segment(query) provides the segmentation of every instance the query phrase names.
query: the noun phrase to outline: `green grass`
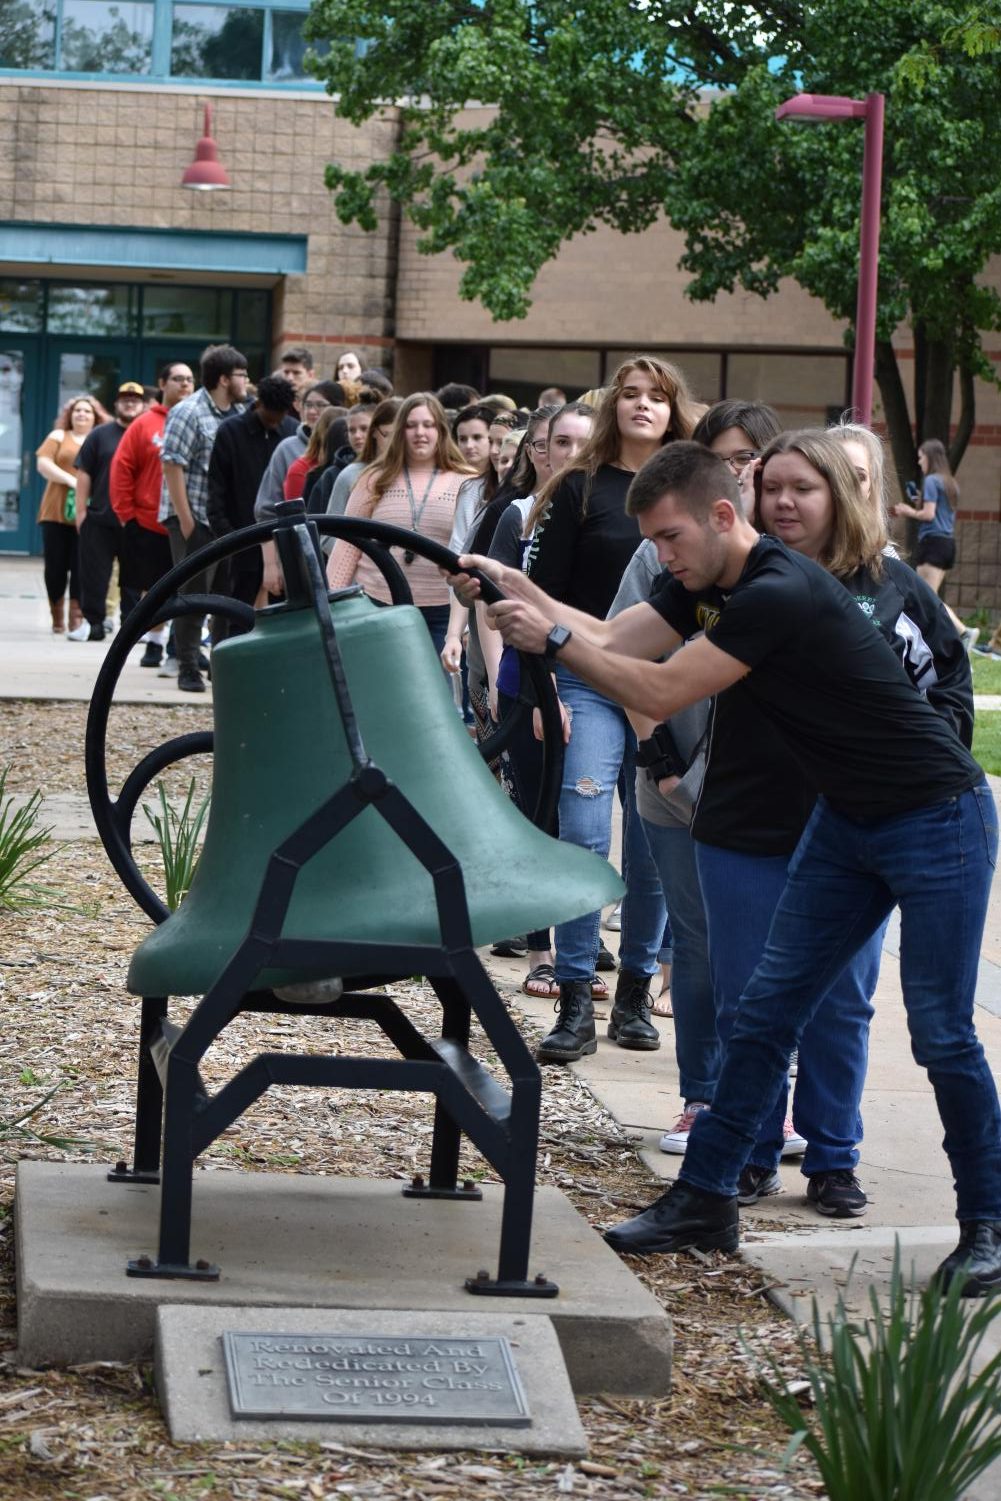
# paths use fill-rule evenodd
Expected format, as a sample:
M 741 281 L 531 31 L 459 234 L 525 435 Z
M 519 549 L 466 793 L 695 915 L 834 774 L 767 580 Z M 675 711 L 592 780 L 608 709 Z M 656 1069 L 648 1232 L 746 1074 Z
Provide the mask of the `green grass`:
M 975 758 L 986 771 L 993 775 L 1001 775 L 1001 711 L 978 711 L 975 717 L 972 751 Z
M 973 677 L 974 692 L 978 694 L 1001 694 L 1001 660 L 983 657 L 974 652 L 971 657 Z

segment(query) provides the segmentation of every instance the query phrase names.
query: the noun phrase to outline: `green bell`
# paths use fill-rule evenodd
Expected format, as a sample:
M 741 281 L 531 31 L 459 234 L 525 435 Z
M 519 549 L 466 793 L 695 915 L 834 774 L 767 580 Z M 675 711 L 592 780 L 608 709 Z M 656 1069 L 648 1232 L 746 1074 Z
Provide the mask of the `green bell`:
M 311 609 L 259 613 L 252 632 L 223 642 L 213 651 L 214 781 L 204 848 L 187 898 L 137 949 L 129 969 L 129 990 L 144 996 L 201 995 L 209 991 L 247 934 L 272 852 L 351 778 L 352 765 L 317 621 Z M 476 751 L 458 715 L 424 621 L 414 607 L 379 608 L 359 593 L 332 599 L 330 609 L 366 754 L 400 790 L 460 863 L 475 946 L 572 919 L 619 899 L 623 886 L 610 866 L 591 852 L 555 840 L 534 827 L 503 793 Z M 442 945 L 432 878 L 375 808 L 368 806 L 302 867 L 283 927 L 283 938 L 351 944 Z M 265 970 L 254 983 L 259 988 L 328 977 L 329 965 L 323 969 Z

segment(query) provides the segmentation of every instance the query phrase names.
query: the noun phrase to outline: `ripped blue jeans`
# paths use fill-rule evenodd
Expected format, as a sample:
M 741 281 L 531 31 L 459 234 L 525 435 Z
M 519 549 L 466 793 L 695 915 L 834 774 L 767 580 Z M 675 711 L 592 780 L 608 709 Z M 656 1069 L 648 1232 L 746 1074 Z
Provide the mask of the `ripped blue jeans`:
M 622 968 L 647 976 L 656 973 L 665 923 L 665 906 L 657 869 L 651 855 L 635 805 L 635 737 L 623 710 L 557 664 L 556 679 L 559 697 L 572 716 L 571 739 L 566 748 L 559 812 L 559 838 L 608 857 L 613 808 L 621 771 L 624 777 L 622 874 L 627 888 L 622 907 L 620 954 Z M 601 911 L 556 927 L 556 977 L 560 981 L 592 979 L 598 950 Z

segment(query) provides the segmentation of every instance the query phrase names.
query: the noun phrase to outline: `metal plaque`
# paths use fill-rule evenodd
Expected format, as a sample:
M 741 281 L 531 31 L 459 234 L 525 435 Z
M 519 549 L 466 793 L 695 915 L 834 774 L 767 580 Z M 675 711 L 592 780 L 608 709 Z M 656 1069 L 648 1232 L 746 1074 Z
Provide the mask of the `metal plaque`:
M 501 1335 L 474 1339 L 376 1335 L 299 1334 L 226 1332 L 222 1335 L 231 1411 L 234 1418 L 331 1419 L 358 1423 L 471 1424 L 510 1427 L 529 1426 L 530 1414 L 508 1340 Z

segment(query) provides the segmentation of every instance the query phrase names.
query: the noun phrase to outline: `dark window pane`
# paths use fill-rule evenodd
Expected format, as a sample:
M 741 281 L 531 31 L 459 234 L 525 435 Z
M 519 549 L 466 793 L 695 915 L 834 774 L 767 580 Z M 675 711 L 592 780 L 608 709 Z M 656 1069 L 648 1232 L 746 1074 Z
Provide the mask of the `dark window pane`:
M 146 286 L 143 296 L 142 332 L 145 337 L 168 335 L 202 337 L 209 341 L 227 342 L 230 338 L 232 293 L 228 289 L 179 287 L 174 286 L 154 287 Z
M 55 64 L 54 43 L 56 8 L 55 0 L 0 0 L 0 67 L 18 69 L 52 69 Z
M 270 317 L 270 293 L 265 290 L 242 290 L 237 293 L 237 311 L 236 334 L 238 347 L 245 352 L 245 343 L 259 343 L 267 340 Z
M 21 402 L 24 374 L 24 360 L 22 352 L 15 349 L 5 348 L 0 351 L 0 532 L 17 532 L 20 522 L 21 457 L 23 444 L 23 432 Z
M 107 5 L 104 0 L 63 0 L 60 65 L 63 70 L 121 74 L 148 74 L 151 68 L 154 7 L 152 3 L 122 3 Z
M 0 329 L 7 331 L 24 332 L 40 332 L 43 326 L 43 306 L 42 283 L 35 281 L 21 281 L 17 279 L 0 279 Z
M 263 11 L 210 6 L 178 4 L 174 6 L 171 58 L 172 76 L 259 80 L 261 76 L 263 37 Z
M 273 11 L 272 16 L 272 42 L 265 75 L 267 81 L 292 82 L 312 79 L 313 75 L 306 71 L 303 60 L 308 47 L 302 36 L 302 29 L 308 13 L 303 11 Z M 329 50 L 329 43 L 313 42 L 312 50 L 321 57 Z
M 78 394 L 86 393 L 96 396 L 110 413 L 117 389 L 124 376 L 118 355 L 108 353 L 91 354 L 80 352 L 66 351 L 60 355 L 57 411 L 62 409 L 65 403 Z
M 84 286 L 51 285 L 50 289 L 47 326 L 50 333 L 74 334 L 104 336 L 126 336 L 135 334 L 134 289 L 126 285 Z

